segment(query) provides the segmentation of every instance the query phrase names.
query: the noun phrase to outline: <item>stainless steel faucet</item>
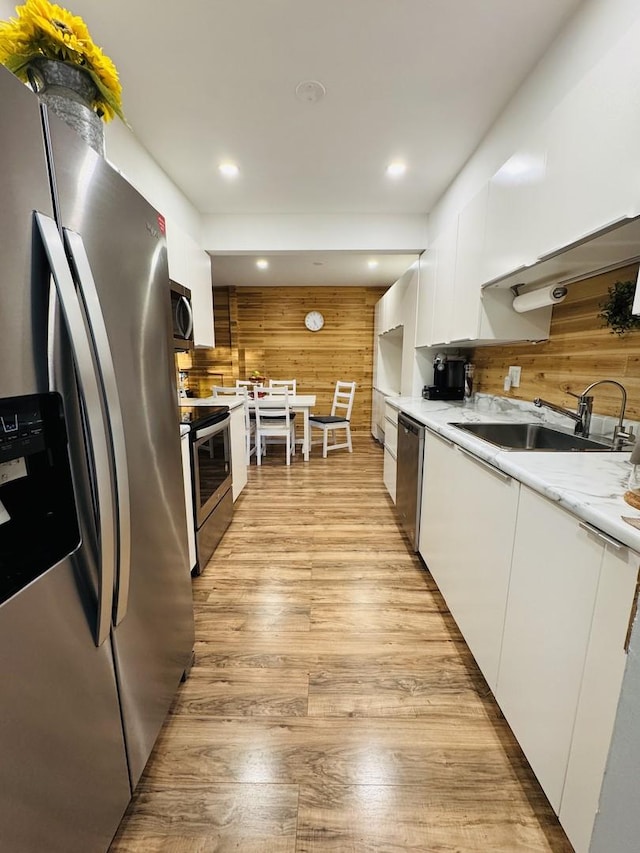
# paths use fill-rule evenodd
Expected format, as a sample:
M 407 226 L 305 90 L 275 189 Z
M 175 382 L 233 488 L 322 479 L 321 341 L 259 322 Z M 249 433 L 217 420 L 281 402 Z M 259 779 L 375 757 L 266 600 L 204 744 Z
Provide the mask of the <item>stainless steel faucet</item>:
M 632 445 L 636 439 L 631 428 L 625 432 L 623 422 L 626 406 L 627 395 L 624 386 L 615 380 L 603 379 L 592 383 L 586 387 L 582 393 L 578 394 L 568 391 L 570 395 L 576 397 L 578 401 L 576 413 L 570 410 L 539 398 L 534 399 L 534 404 L 539 407 L 544 406 L 575 421 L 574 433 L 588 438 L 593 407 L 593 396 L 588 393 L 601 384 L 612 384 L 621 390 L 621 405 L 618 423 L 614 429 L 613 441 L 614 449 L 620 449 L 626 444 Z
M 578 435 L 588 435 L 585 431 L 585 412 L 581 411 L 580 404 L 578 407 L 578 411 L 574 412 L 570 410 L 538 397 L 533 400 L 534 405 L 538 407 L 545 407 L 550 409 L 555 412 L 570 418 L 575 421 L 574 433 Z

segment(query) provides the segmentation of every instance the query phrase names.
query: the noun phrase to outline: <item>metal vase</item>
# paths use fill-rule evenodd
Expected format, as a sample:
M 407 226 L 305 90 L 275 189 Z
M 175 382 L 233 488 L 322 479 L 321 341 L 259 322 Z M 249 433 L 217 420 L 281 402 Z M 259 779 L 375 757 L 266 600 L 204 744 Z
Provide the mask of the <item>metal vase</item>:
M 101 119 L 91 106 L 97 94 L 97 89 L 91 77 L 84 69 L 59 61 L 42 57 L 31 62 L 29 76 L 31 84 L 44 104 L 78 132 L 83 140 L 100 155 L 104 157 L 104 126 Z

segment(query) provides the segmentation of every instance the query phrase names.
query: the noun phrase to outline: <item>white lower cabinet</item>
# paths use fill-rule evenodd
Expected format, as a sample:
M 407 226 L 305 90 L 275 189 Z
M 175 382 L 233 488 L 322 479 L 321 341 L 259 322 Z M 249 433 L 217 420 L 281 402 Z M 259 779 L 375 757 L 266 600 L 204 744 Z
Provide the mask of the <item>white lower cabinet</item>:
M 603 550 L 602 543 L 582 530 L 578 519 L 522 485 L 496 698 L 554 810 L 559 813 L 598 586 Z
M 574 727 L 564 788 L 560 805 L 560 820 L 577 853 L 587 853 L 598 808 L 599 797 L 613 729 L 626 661 L 625 644 L 628 627 L 634 608 L 634 597 L 636 593 L 640 556 L 619 544 L 609 544 L 605 542 L 596 601 Z
M 392 500 L 395 505 L 396 499 L 397 465 L 396 454 L 385 446 L 384 452 L 383 471 L 383 482 Z
M 383 480 L 389 494 L 394 503 L 396 502 L 397 464 L 398 411 L 395 407 L 385 404 L 384 409 L 384 448 Z
M 376 389 L 372 390 L 372 418 L 371 431 L 374 438 L 380 442 L 384 442 L 384 395 Z
M 470 455 L 428 429 L 425 438 L 425 455 L 419 552 L 425 561 L 490 687 L 495 690 L 500 655 L 512 549 L 518 507 L 519 483 L 476 457 Z
M 235 501 L 247 483 L 248 477 L 247 468 L 246 451 L 245 416 L 243 406 L 239 406 L 231 411 L 230 416 L 230 433 L 231 455 L 232 481 L 232 488 L 233 500 Z
M 419 552 L 426 563 L 475 658 L 576 852 L 588 853 L 612 734 L 626 660 L 625 639 L 637 601 L 640 556 L 550 501 L 428 429 L 426 433 Z

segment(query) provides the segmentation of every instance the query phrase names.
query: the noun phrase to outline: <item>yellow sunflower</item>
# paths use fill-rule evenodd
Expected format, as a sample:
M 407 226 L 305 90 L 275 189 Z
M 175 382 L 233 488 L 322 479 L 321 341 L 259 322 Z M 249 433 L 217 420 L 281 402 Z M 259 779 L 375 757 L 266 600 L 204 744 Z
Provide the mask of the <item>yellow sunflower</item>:
M 61 7 L 46 0 L 27 0 L 22 6 L 15 7 L 18 17 L 0 22 L 0 62 L 27 83 L 29 64 L 39 56 L 82 67 L 89 73 L 98 90 L 98 94 L 92 106 L 107 122 L 117 115 L 124 120 L 121 99 L 122 89 L 114 63 L 94 44 L 83 20 Z

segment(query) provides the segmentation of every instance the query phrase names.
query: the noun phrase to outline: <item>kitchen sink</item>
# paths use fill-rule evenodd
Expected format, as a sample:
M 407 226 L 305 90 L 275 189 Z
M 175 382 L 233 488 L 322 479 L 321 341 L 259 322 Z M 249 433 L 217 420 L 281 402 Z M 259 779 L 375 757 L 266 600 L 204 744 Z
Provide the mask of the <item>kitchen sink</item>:
M 577 435 L 567 433 L 539 423 L 452 423 L 450 425 L 474 435 L 505 450 L 574 452 L 591 451 L 610 451 L 614 449 L 612 445 L 603 441 L 597 441 Z

